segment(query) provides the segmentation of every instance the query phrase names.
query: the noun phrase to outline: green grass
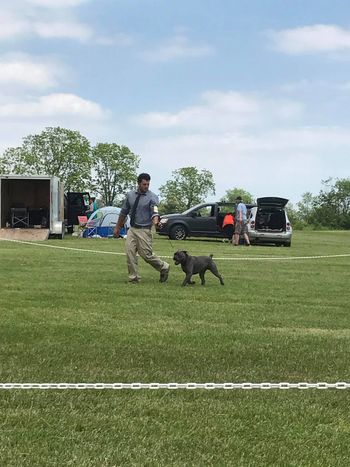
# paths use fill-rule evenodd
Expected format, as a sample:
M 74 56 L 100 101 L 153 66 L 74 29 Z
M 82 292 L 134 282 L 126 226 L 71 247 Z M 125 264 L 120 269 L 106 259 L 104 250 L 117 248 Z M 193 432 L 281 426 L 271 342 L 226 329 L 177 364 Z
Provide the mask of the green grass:
M 172 263 L 168 283 L 160 284 L 158 273 L 140 260 L 141 284 L 128 284 L 125 256 L 99 252 L 124 253 L 124 241 L 67 238 L 63 241 L 51 240 L 42 244 L 97 251 L 92 252 L 58 249 L 1 241 L 0 246 L 0 353 L 1 357 L 0 382 L 295 382 L 350 381 L 350 267 L 350 256 L 292 260 L 288 258 L 350 254 L 350 232 L 295 232 L 291 248 L 261 247 L 236 247 L 217 241 L 189 240 L 175 243 L 156 236 L 154 246 L 158 254 L 171 257 L 177 248 L 186 249 L 192 254 L 213 254 L 226 283 L 224 287 L 208 272 L 206 287 L 198 285 L 182 288 L 183 272 Z M 0 464 L 10 466 L 217 465 L 253 466 L 348 465 L 350 456 L 349 438 L 350 426 L 350 390 L 232 391 L 215 390 L 65 391 L 13 390 L 0 392 Z

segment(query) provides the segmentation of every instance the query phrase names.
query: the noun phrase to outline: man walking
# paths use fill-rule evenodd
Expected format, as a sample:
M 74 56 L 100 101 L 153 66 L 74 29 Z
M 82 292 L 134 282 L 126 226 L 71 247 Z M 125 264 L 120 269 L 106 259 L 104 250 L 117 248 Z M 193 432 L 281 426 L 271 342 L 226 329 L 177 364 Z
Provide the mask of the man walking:
M 140 282 L 140 277 L 138 271 L 138 262 L 137 253 L 148 263 L 160 272 L 160 282 L 166 282 L 169 274 L 170 265 L 161 259 L 153 253 L 152 244 L 152 234 L 151 229 L 153 224 L 157 225 L 159 222 L 158 206 L 159 202 L 158 198 L 149 188 L 151 176 L 146 173 L 141 173 L 137 178 L 138 185 L 137 189 L 131 191 L 127 194 L 121 209 L 117 224 L 114 230 L 114 236 L 118 238 L 121 227 L 124 225 L 127 215 L 130 214 L 130 227 L 127 234 L 126 245 L 126 252 L 129 277 L 129 282 L 134 283 Z
M 235 246 L 239 245 L 239 240 L 241 235 L 243 235 L 246 245 L 250 247 L 250 242 L 248 234 L 247 219 L 247 209 L 246 205 L 242 201 L 242 197 L 237 195 L 236 202 L 237 203 L 236 210 L 235 222 L 234 243 Z

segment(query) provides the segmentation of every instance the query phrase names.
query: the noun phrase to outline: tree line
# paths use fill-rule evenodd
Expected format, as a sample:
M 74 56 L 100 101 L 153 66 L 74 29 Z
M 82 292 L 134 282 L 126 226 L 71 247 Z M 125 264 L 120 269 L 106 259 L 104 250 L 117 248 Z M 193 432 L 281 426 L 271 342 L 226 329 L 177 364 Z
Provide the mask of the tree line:
M 311 228 L 316 230 L 323 229 L 335 230 L 342 229 L 350 229 L 350 178 L 343 178 L 334 180 L 330 178 L 322 182 L 322 188 L 317 196 L 309 192 L 304 193 L 300 202 L 298 202 L 296 208 L 287 205 L 289 217 L 293 226 L 298 229 Z
M 126 146 L 113 143 L 97 143 L 94 147 L 80 132 L 59 127 L 48 127 L 39 134 L 26 136 L 21 146 L 6 149 L 0 157 L 0 174 L 39 175 L 55 175 L 63 182 L 67 191 L 88 191 L 97 195 L 103 205 L 119 205 L 126 191 L 133 188 L 136 184 L 138 170 L 141 159 Z M 350 229 L 350 178 L 330 179 L 322 182 L 322 188 L 318 196 L 308 192 L 303 195 L 301 201 L 295 206 L 288 204 L 287 209 L 289 217 L 294 228 L 335 229 Z M 204 201 L 209 195 L 215 195 L 215 185 L 212 172 L 194 167 L 183 167 L 172 172 L 172 178 L 159 188 L 160 204 L 160 213 L 181 212 Z M 255 199 L 252 194 L 242 188 L 236 187 L 227 190 L 222 200 L 234 204 L 237 195 L 241 195 L 246 203 L 254 203 Z
M 8 148 L 0 158 L 0 173 L 27 175 L 53 175 L 58 177 L 64 184 L 66 191 L 89 191 L 98 195 L 104 205 L 112 205 L 118 202 L 118 197 L 135 184 L 137 169 L 141 158 L 134 154 L 128 147 L 114 143 L 98 143 L 93 147 L 86 137 L 82 136 L 80 132 L 58 127 L 48 127 L 39 134 L 31 135 L 24 138 L 21 146 L 14 148 Z

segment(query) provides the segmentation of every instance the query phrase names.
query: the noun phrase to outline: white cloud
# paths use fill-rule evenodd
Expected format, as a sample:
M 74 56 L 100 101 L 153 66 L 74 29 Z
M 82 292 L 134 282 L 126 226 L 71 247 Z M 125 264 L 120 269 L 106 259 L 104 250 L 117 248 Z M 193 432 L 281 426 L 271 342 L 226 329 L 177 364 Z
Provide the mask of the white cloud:
M 209 132 L 224 131 L 233 131 L 248 126 L 267 123 L 273 119 L 277 119 L 282 122 L 294 118 L 302 113 L 302 104 L 294 101 L 278 100 L 270 100 L 235 92 L 230 92 L 208 91 L 201 96 L 203 102 L 198 105 L 188 107 L 175 113 L 163 112 L 152 112 L 136 116 L 133 120 L 140 125 L 155 129 L 168 128 Z
M 7 4 L 0 12 L 0 41 L 7 41 L 11 39 L 16 39 L 16 40 L 33 37 L 38 37 L 46 39 L 67 39 L 76 40 L 82 42 L 97 40 L 95 32 L 87 25 L 77 20 L 70 7 L 77 6 L 87 0 L 61 0 L 57 1 L 53 0 L 12 0 L 12 2 Z
M 29 34 L 31 30 L 30 22 L 26 19 L 20 16 L 15 15 L 10 12 L 2 11 L 0 14 L 0 40 L 6 40 Z
M 33 23 L 33 30 L 39 37 L 46 38 L 63 38 L 77 40 L 83 42 L 85 42 L 90 39 L 93 35 L 93 31 L 87 26 L 80 23 L 69 21 L 64 22 L 60 22 L 50 21 L 52 22 L 40 23 Z
M 20 55 L 16 57 L 0 57 L 0 84 L 11 88 L 15 87 L 39 89 L 48 88 L 56 85 L 59 77 L 63 76 L 64 72 L 62 68 L 59 68 L 56 64 L 48 62 L 48 63 L 39 62 L 28 57 Z
M 350 29 L 346 29 L 335 25 L 316 24 L 316 25 L 300 27 L 296 28 L 270 32 L 269 34 L 276 49 L 288 54 L 326 53 L 350 51 Z
M 102 36 L 98 37 L 97 35 L 95 42 L 100 45 L 107 46 L 113 46 L 126 47 L 132 45 L 134 41 L 132 37 L 129 35 L 121 33 L 117 34 L 116 34 L 109 36 Z
M 36 100 L 23 101 L 19 102 L 13 102 L 0 105 L 0 118 L 14 118 L 18 119 L 29 118 L 55 117 L 64 115 L 78 117 L 84 119 L 100 120 L 108 117 L 108 112 L 102 109 L 100 105 L 94 102 L 82 98 L 73 94 L 65 93 L 55 93 L 43 96 Z
M 350 150 L 350 133 L 348 128 L 333 128 L 329 127 L 309 128 L 304 127 L 282 130 L 272 128 L 267 132 L 259 130 L 239 132 L 208 134 L 194 134 L 152 138 L 136 146 L 135 151 L 142 155 L 143 163 L 152 174 L 152 184 L 155 189 L 169 179 L 173 170 L 189 165 L 207 169 L 213 173 L 217 189 L 215 199 L 222 197 L 227 189 L 237 186 L 244 187 L 255 196 L 279 196 L 286 197 L 294 203 L 300 200 L 302 193 L 309 191 L 317 194 L 321 187 L 321 181 L 331 176 L 343 178 L 348 166 L 347 157 Z M 159 174 L 167 173 L 166 179 L 159 179 Z M 330 167 L 329 161 L 331 157 L 332 163 Z
M 270 195 L 283 196 L 297 202 L 305 191 L 319 192 L 322 180 L 330 177 L 344 177 L 348 166 L 347 160 L 350 149 L 350 130 L 345 126 L 315 125 L 315 109 L 307 106 L 308 100 L 304 103 L 279 97 L 271 98 L 265 95 L 210 91 L 202 95 L 200 104 L 185 108 L 177 112 L 151 113 L 139 115 L 133 120 L 147 128 L 147 133 L 143 142 L 136 144 L 134 150 L 142 156 L 144 165 L 153 173 L 153 187 L 160 186 L 167 179 L 171 179 L 171 172 L 180 167 L 191 165 L 209 170 L 213 173 L 218 190 L 215 198 L 223 197 L 224 191 L 235 186 L 242 186 L 256 196 Z M 164 179 L 158 178 L 161 173 Z
M 180 59 L 202 57 L 214 53 L 214 48 L 209 45 L 201 45 L 191 44 L 188 38 L 181 34 L 182 35 L 177 35 L 164 43 L 144 52 L 143 55 L 144 59 L 151 62 L 166 62 Z
M 25 0 L 27 3 L 32 5 L 37 6 L 56 9 L 61 8 L 75 7 L 87 2 L 88 0 L 34 0 Z
M 3 6 L 0 12 L 0 42 L 12 40 L 22 40 L 27 38 L 36 37 L 44 39 L 67 39 L 77 41 L 84 43 L 94 43 L 103 46 L 116 46 L 123 47 L 131 45 L 133 42 L 132 36 L 126 34 L 120 33 L 111 34 L 110 36 L 100 35 L 88 25 L 83 23 L 78 20 L 72 9 L 73 8 L 92 0 L 13 0 Z

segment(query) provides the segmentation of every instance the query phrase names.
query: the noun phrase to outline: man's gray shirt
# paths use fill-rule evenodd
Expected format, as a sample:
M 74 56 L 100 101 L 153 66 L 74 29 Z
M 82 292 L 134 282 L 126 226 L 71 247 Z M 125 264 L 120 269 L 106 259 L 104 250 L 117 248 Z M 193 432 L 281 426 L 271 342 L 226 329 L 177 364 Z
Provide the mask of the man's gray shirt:
M 153 217 L 158 216 L 158 207 L 159 201 L 157 196 L 151 191 L 149 190 L 145 193 L 141 193 L 140 199 L 136 210 L 135 221 L 135 225 L 142 227 L 151 227 Z M 127 194 L 121 209 L 121 215 L 127 216 L 131 211 L 134 204 L 139 193 L 137 190 L 132 190 Z

